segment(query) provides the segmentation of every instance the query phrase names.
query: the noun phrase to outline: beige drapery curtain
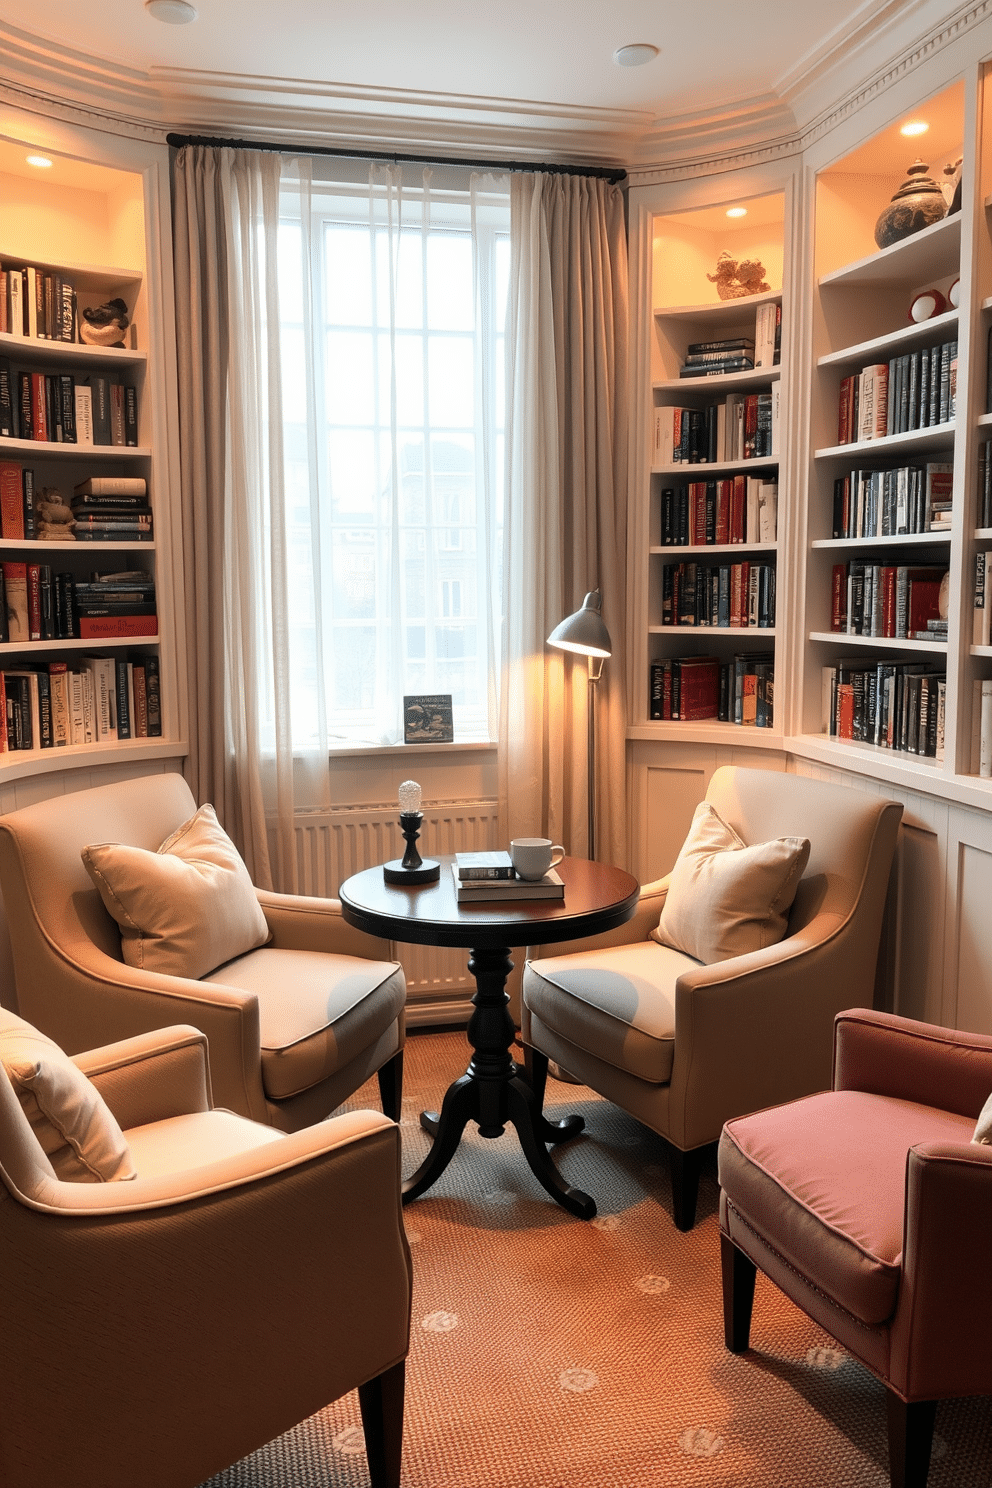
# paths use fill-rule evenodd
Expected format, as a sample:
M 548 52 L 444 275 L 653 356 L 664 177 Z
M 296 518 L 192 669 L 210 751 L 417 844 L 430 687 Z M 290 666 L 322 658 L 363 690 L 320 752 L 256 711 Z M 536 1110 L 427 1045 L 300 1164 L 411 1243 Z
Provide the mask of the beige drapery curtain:
M 263 153 L 187 146 L 177 154 L 174 171 L 174 240 L 181 451 L 180 466 L 191 729 L 185 772 L 197 801 L 210 801 L 242 852 L 255 884 L 272 888 L 275 878 L 267 839 L 259 691 L 250 680 L 266 670 L 275 698 L 284 695 L 289 666 L 285 627 L 272 626 L 272 616 L 284 615 L 287 581 L 280 539 L 284 493 L 280 397 L 276 236 L 279 217 L 280 157 Z M 292 814 L 292 752 L 286 711 L 275 708 L 275 794 Z M 278 879 L 287 887 L 294 881 L 291 833 L 278 835 Z M 271 525 L 273 542 L 263 545 L 255 537 Z
M 628 314 L 625 222 L 621 190 L 599 179 L 523 173 L 511 179 L 512 271 L 508 317 L 507 501 L 504 522 L 504 640 L 498 771 L 502 836 L 547 835 L 578 857 L 587 853 L 587 669 L 585 661 L 546 647 L 546 637 L 561 620 L 579 608 L 586 593 L 600 587 L 614 651 L 597 686 L 596 857 L 626 867 L 627 843 L 625 676 Z

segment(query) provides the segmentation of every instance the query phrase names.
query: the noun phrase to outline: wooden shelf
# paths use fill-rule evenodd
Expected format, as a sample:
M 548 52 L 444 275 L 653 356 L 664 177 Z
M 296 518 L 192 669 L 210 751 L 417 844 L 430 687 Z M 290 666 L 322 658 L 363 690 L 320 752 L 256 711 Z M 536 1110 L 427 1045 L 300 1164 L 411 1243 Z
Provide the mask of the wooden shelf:
M 900 352 L 904 349 L 927 345 L 931 338 L 937 344 L 952 338 L 944 334 L 948 330 L 957 329 L 958 311 L 954 309 L 923 322 L 908 324 L 889 334 L 884 335 L 820 356 L 816 364 L 821 367 L 840 367 L 869 363 L 879 359 L 877 354 L 886 351 Z
M 809 641 L 836 645 L 849 646 L 859 649 L 874 649 L 915 652 L 946 658 L 947 641 L 929 642 L 905 638 L 874 637 L 852 634 L 845 632 L 829 632 L 811 631 L 808 636 Z
M 849 287 L 868 288 L 904 284 L 908 286 L 925 283 L 929 279 L 937 279 L 954 271 L 960 250 L 961 213 L 957 212 L 911 236 L 821 277 L 818 282 L 821 291 Z
M 943 447 L 952 444 L 956 426 L 953 420 L 942 424 L 875 439 L 816 449 L 813 457 L 818 460 L 825 460 L 872 454 L 884 455 L 890 452 L 900 453 L 904 450 L 917 448 L 921 450 Z

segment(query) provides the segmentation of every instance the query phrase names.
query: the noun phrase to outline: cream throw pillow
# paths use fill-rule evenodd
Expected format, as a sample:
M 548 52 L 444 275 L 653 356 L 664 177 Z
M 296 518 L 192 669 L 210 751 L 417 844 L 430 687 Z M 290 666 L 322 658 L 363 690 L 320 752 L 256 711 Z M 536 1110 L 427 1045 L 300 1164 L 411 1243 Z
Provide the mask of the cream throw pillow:
M 676 861 L 658 926 L 652 937 L 708 965 L 777 943 L 786 933 L 788 913 L 809 858 L 810 844 L 807 838 L 786 837 L 748 847 L 705 800 L 696 809 L 690 831 Z
M 266 942 L 269 929 L 244 862 L 219 823 L 212 805 L 204 805 L 154 852 L 122 844 L 95 844 L 82 849 L 82 859 L 107 909 L 121 928 L 123 961 L 136 968 L 197 979 Z
M 992 1145 L 992 1094 L 986 1101 L 979 1115 L 971 1142 L 987 1145 Z
M 122 1130 L 96 1088 L 57 1045 L 25 1021 L 3 1009 L 0 1025 L 0 1058 L 35 1135 L 60 1180 L 82 1182 L 117 1181 L 134 1178 L 136 1174 Z

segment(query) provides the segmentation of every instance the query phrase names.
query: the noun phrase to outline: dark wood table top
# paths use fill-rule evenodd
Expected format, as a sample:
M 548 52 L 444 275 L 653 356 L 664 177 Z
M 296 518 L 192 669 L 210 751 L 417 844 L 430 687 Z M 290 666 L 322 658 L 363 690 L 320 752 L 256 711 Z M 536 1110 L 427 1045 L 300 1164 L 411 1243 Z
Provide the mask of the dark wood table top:
M 440 882 L 410 887 L 385 883 L 381 865 L 353 875 L 339 889 L 344 920 L 357 928 L 382 938 L 427 945 L 479 949 L 545 944 L 585 937 L 615 928 L 634 916 L 640 885 L 629 873 L 600 863 L 566 857 L 555 868 L 565 882 L 565 900 L 515 900 L 466 905 L 457 901 L 450 857 L 441 857 Z

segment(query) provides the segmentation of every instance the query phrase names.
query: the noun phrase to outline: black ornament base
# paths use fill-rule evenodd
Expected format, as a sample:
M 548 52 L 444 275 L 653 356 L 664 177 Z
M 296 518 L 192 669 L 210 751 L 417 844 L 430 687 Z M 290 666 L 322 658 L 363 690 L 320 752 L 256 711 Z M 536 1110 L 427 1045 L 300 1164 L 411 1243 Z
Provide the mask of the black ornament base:
M 405 868 L 401 860 L 393 860 L 383 865 L 384 882 L 398 885 L 413 885 L 437 882 L 440 876 L 440 862 L 432 860 L 423 860 L 420 866 L 415 868 Z

